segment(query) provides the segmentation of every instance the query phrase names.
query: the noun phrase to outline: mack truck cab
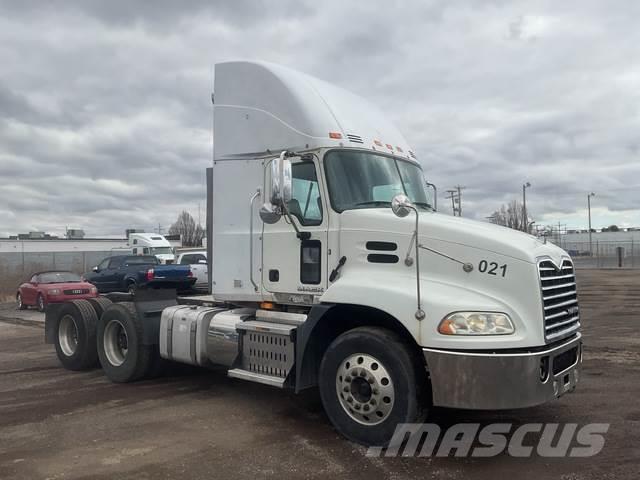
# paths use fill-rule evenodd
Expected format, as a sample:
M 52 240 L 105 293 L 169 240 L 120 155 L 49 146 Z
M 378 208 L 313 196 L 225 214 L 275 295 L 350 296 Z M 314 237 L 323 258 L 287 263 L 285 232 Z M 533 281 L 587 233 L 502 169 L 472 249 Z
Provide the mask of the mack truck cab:
M 582 352 L 579 313 L 573 264 L 565 251 L 522 232 L 438 213 L 421 165 L 409 143 L 382 112 L 359 97 L 313 77 L 272 64 L 260 62 L 229 62 L 216 65 L 213 100 L 214 132 L 214 163 L 207 171 L 208 199 L 208 248 L 211 300 L 198 304 L 139 291 L 136 298 L 105 300 L 92 310 L 75 306 L 47 314 L 47 335 L 65 364 L 61 343 L 69 347 L 69 321 L 59 322 L 66 315 L 75 320 L 77 346 L 89 345 L 88 357 L 72 366 L 80 368 L 96 356 L 109 378 L 121 382 L 136 380 L 158 369 L 157 361 L 171 360 L 202 366 L 225 365 L 230 377 L 298 391 L 317 386 L 329 419 L 340 433 L 354 441 L 369 445 L 386 445 L 398 424 L 421 422 L 432 406 L 472 409 L 512 409 L 539 405 L 574 390 L 579 379 Z M 84 335 L 83 315 L 90 315 L 95 323 L 95 355 Z

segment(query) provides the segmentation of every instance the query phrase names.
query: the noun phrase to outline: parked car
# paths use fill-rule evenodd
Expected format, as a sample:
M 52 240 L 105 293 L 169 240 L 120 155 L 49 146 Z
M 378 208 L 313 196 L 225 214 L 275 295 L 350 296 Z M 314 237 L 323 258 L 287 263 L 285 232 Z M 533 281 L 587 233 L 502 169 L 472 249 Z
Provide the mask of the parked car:
M 52 303 L 59 303 L 75 299 L 83 299 L 97 297 L 99 292 L 96 287 L 83 280 L 80 275 L 66 271 L 48 271 L 34 274 L 29 281 L 24 283 L 19 286 L 16 298 L 19 309 L 23 310 L 30 306 L 36 306 L 39 311 L 44 311 L 47 304 Z
M 100 293 L 115 292 L 133 292 L 141 286 L 147 286 L 155 288 L 174 288 L 178 290 L 190 290 L 195 281 L 189 266 L 172 264 L 162 265 L 157 257 L 150 255 L 125 255 L 105 258 L 99 265 L 93 267 L 92 271 L 84 275 L 85 279 L 97 287 Z
M 193 276 L 196 280 L 195 281 L 194 288 L 199 289 L 208 289 L 208 268 L 207 255 L 206 251 L 190 251 L 184 252 L 178 254 L 176 261 L 177 264 L 185 265 L 189 265 Z

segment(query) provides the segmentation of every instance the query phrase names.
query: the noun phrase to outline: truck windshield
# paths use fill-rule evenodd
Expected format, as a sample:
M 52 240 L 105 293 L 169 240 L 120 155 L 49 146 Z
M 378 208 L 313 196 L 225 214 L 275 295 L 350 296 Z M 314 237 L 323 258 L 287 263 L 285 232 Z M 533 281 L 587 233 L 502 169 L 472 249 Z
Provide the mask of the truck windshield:
M 334 150 L 329 152 L 325 157 L 325 167 L 330 198 L 332 206 L 337 212 L 352 209 L 390 207 L 392 198 L 398 194 L 406 194 L 418 208 L 431 209 L 430 201 L 425 189 L 425 183 L 422 172 L 419 166 L 413 163 L 374 153 L 355 151 Z
M 163 254 L 173 254 L 173 250 L 172 247 L 151 247 L 150 249 L 150 253 L 154 255 Z

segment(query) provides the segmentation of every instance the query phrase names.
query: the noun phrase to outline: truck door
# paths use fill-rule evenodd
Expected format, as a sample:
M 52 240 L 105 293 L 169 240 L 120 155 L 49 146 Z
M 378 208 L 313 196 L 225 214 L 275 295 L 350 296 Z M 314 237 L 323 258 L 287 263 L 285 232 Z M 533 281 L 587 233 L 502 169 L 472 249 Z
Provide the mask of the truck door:
M 273 224 L 263 224 L 262 283 L 264 290 L 273 293 L 294 295 L 307 294 L 321 294 L 327 286 L 327 232 L 328 218 L 319 166 L 316 160 L 303 160 L 295 157 L 292 161 L 292 200 L 287 204 L 292 220 L 301 232 L 308 232 L 309 238 L 301 240 L 297 236 L 294 228 L 287 217 L 283 216 L 279 221 Z M 270 168 L 265 168 L 265 186 L 270 184 Z M 284 301 L 293 301 L 286 297 Z

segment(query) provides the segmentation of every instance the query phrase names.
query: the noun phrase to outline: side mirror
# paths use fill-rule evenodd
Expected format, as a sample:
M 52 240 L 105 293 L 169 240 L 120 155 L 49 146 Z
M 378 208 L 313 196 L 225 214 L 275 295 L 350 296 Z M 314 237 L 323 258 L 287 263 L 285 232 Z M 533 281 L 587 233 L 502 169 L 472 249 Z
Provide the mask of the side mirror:
M 262 221 L 267 224 L 273 224 L 277 223 L 285 211 L 285 207 L 292 198 L 292 175 L 291 162 L 287 157 L 288 152 L 284 151 L 279 156 L 271 161 L 271 178 L 268 195 L 269 202 L 264 204 L 259 211 L 259 215 Z
M 262 221 L 267 224 L 274 224 L 278 222 L 282 215 L 274 206 L 274 205 L 270 203 L 266 203 L 259 209 L 259 215 Z
M 411 201 L 405 194 L 399 194 L 394 196 L 391 203 L 391 207 L 393 212 L 397 217 L 402 218 L 406 217 L 411 211 L 415 209 L 414 205 Z
M 292 195 L 292 178 L 291 163 L 289 159 L 285 158 L 286 152 L 282 152 L 280 156 L 272 161 L 271 168 L 271 176 L 270 201 L 273 205 L 278 207 L 288 203 L 291 199 Z
M 98 266 L 94 266 L 92 269 L 92 271 L 98 273 L 99 271 L 99 270 Z

